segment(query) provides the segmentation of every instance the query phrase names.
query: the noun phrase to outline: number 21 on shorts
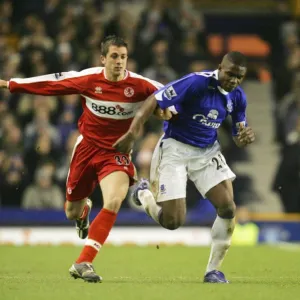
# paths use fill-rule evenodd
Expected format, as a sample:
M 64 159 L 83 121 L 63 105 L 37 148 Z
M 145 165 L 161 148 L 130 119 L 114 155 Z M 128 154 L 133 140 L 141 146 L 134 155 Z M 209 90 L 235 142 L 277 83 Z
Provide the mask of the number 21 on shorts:
M 216 164 L 216 169 L 219 170 L 226 166 L 226 162 L 222 154 L 220 153 L 219 153 L 214 157 L 212 158 L 212 162 Z

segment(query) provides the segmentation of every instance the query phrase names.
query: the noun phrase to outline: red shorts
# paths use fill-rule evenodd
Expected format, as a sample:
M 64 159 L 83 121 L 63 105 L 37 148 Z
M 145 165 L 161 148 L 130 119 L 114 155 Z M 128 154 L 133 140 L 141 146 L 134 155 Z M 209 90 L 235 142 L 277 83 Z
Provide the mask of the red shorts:
M 66 199 L 69 201 L 78 201 L 90 196 L 97 185 L 103 178 L 113 172 L 120 171 L 127 173 L 130 179 L 130 186 L 134 183 L 135 168 L 128 155 L 127 155 L 111 150 L 102 149 L 87 143 L 82 136 L 79 136 L 74 147 L 68 176 L 66 184 Z

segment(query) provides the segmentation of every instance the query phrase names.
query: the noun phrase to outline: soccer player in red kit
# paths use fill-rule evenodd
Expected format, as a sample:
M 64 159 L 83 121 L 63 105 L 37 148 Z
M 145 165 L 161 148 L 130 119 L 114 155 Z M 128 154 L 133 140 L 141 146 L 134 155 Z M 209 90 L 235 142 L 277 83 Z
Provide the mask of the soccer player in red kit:
M 76 220 L 77 231 L 80 238 L 87 238 L 84 248 L 76 261 L 71 267 L 69 271 L 74 278 L 81 278 L 86 281 L 93 282 L 101 282 L 102 278 L 95 273 L 92 263 L 98 252 L 104 243 L 115 222 L 117 214 L 130 186 L 134 181 L 135 169 L 130 159 L 129 154 L 119 153 L 112 146 L 129 128 L 136 111 L 140 108 L 145 99 L 163 85 L 137 74 L 126 70 L 128 52 L 127 45 L 122 38 L 114 36 L 107 36 L 101 46 L 101 60 L 104 66 L 86 69 L 79 72 L 70 71 L 23 79 L 13 78 L 8 81 L 0 80 L 0 87 L 7 88 L 13 93 L 24 93 L 44 95 L 57 95 L 80 94 L 83 109 L 83 113 L 78 122 L 80 134 L 74 147 L 73 153 L 66 185 L 66 201 L 65 210 L 67 218 L 71 220 Z M 99 182 L 103 196 L 103 207 L 89 227 L 89 215 L 91 208 L 91 202 L 88 198 Z M 160 115 L 166 112 L 158 111 Z

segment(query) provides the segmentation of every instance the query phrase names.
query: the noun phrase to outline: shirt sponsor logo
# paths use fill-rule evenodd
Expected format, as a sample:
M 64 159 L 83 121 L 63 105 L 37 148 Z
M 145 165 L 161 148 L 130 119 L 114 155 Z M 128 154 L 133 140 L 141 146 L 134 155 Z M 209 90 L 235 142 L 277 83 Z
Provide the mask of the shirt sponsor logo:
M 63 76 L 61 72 L 57 73 L 54 74 L 54 75 L 56 79 L 58 79 Z
M 100 113 L 100 114 L 115 115 L 120 115 L 124 116 L 128 115 L 133 114 L 133 110 L 127 111 L 125 111 L 125 110 L 121 105 L 111 106 L 98 105 L 94 103 L 93 102 L 91 106 L 94 111 Z
M 206 117 L 204 114 L 195 114 L 193 117 L 193 119 L 197 121 L 203 125 L 215 129 L 219 128 L 221 124 L 220 123 L 211 121 L 212 120 L 217 120 L 219 114 L 217 110 L 210 110 Z
M 135 102 L 119 102 L 103 100 L 98 99 L 98 100 L 90 98 L 86 96 L 82 96 L 86 99 L 86 105 L 87 109 L 95 115 L 102 118 L 106 118 L 118 120 L 123 120 L 132 118 L 136 112 L 142 105 L 145 101 Z M 119 97 L 124 99 L 124 95 L 123 97 L 122 94 Z
M 218 116 L 218 111 L 216 110 L 210 110 L 207 116 L 209 118 L 216 120 Z

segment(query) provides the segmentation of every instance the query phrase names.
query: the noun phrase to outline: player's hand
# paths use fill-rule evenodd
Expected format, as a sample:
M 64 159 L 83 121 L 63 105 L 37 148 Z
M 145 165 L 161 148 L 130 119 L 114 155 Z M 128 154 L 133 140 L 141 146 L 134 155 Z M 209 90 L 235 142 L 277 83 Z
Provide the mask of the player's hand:
M 254 142 L 255 140 L 255 135 L 251 127 L 246 127 L 242 124 L 241 123 L 238 132 L 237 139 L 240 145 L 245 146 Z
M 126 153 L 126 154 L 130 153 L 133 147 L 135 138 L 132 132 L 127 132 L 116 141 L 117 142 L 113 144 L 113 147 L 117 149 L 116 150 L 122 153 Z
M 168 108 L 164 109 L 164 110 L 159 107 L 157 107 L 154 112 L 154 115 L 158 118 L 162 120 L 169 120 L 171 119 L 173 115 L 171 111 Z
M 7 88 L 7 81 L 3 80 L 0 79 L 0 88 Z

